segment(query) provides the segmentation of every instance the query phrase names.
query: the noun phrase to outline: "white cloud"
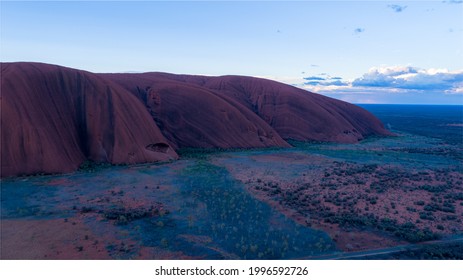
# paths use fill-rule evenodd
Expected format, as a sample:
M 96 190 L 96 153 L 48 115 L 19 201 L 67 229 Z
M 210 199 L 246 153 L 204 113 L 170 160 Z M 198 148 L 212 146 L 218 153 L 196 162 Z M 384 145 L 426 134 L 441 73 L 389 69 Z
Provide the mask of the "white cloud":
M 440 104 L 444 103 L 449 104 L 463 104 L 463 70 L 451 71 L 444 68 L 429 68 L 427 69 L 409 66 L 382 66 L 370 68 L 365 74 L 353 79 L 344 79 L 338 76 L 333 77 L 328 74 L 324 73 L 313 76 L 276 78 L 276 80 L 299 87 L 306 90 L 329 96 L 350 102 L 359 103 L 417 103 Z
M 404 89 L 419 92 L 429 90 L 447 92 L 459 92 L 463 81 L 463 70 L 455 71 L 450 71 L 447 69 L 435 69 L 437 68 L 424 69 L 407 66 L 390 66 L 388 67 L 376 67 L 372 68 L 362 76 L 352 81 L 351 85 L 354 87 L 366 87 L 389 88 Z

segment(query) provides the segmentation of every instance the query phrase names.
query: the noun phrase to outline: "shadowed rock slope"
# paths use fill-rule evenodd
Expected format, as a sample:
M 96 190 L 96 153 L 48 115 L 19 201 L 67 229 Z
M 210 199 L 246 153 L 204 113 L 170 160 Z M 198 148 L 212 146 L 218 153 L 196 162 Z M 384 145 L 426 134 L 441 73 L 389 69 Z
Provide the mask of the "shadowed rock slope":
M 58 66 L 39 63 L 1 63 L 1 177 L 39 173 L 58 173 L 74 171 L 87 159 L 97 162 L 122 163 L 134 163 L 164 161 L 178 158 L 174 150 L 182 147 L 225 148 L 288 147 L 287 139 L 354 143 L 370 135 L 390 135 L 380 122 L 368 112 L 356 106 L 269 80 L 238 76 L 208 77 L 160 73 L 122 74 L 96 74 Z

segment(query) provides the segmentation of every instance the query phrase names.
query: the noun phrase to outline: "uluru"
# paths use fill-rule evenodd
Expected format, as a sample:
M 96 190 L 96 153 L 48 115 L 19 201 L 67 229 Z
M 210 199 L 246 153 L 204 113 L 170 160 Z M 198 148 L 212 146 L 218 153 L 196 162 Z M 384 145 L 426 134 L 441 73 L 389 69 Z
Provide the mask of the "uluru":
M 181 148 L 245 148 L 290 147 L 287 140 L 354 143 L 373 135 L 391 135 L 377 118 L 367 111 L 354 105 L 271 80 L 241 76 L 226 76 L 214 77 L 160 73 L 142 73 L 100 74 L 54 65 L 39 63 L 18 62 L 1 64 L 1 177 L 37 174 L 63 173 L 75 171 L 86 160 L 116 164 L 128 164 L 169 161 L 179 158 L 176 152 Z

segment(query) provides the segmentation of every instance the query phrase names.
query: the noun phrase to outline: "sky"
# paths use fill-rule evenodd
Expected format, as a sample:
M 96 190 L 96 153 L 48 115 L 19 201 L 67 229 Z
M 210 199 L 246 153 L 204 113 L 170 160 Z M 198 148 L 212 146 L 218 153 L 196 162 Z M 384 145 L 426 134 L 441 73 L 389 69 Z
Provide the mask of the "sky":
M 45 62 L 95 72 L 146 72 L 153 71 L 188 74 L 217 75 L 244 75 L 272 79 L 325 95 L 354 103 L 411 104 L 463 104 L 463 0 L 445 1 L 288 1 L 180 2 L 143 1 L 139 2 L 107 1 L 96 2 L 92 1 L 71 2 L 67 1 L 38 2 L 0 1 L 1 18 L 0 57 L 2 62 L 26 61 Z

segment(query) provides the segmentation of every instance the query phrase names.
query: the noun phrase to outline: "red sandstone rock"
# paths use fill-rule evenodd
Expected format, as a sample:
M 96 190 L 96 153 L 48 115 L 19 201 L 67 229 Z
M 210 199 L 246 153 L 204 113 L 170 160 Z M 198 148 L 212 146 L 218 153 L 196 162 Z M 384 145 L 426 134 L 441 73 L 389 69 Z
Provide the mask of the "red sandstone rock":
M 163 151 L 156 151 L 153 147 L 170 145 L 164 137 L 141 102 L 121 87 L 109 81 L 87 72 L 51 65 L 36 63 L 1 63 L 1 173 L 1 177 L 39 173 L 58 173 L 74 171 L 84 160 L 89 159 L 97 162 L 124 163 L 135 163 L 159 161 L 178 158 L 175 151 L 169 147 Z
M 153 162 L 178 158 L 173 148 L 189 147 L 254 148 L 258 147 L 289 146 L 285 139 L 354 143 L 370 135 L 391 135 L 373 115 L 357 106 L 273 81 L 249 77 L 235 76 L 212 77 L 158 73 L 122 74 L 96 74 L 58 66 L 39 63 L 1 63 L 1 70 L 1 130 L 1 177 L 39 173 L 57 173 L 74 171 L 86 158 L 98 162 L 123 163 Z
M 332 142 L 355 143 L 371 135 L 392 135 L 383 126 L 379 120 L 366 110 L 352 104 L 313 93 L 294 87 L 270 80 L 236 76 L 226 76 L 209 79 L 203 86 L 222 92 L 251 109 L 274 128 L 284 139 L 291 139 L 303 141 L 311 140 Z
M 156 81 L 152 87 L 145 87 L 141 95 L 154 119 L 168 139 L 178 147 L 225 148 L 250 148 L 279 146 L 280 147 L 290 147 L 272 127 L 251 111 L 239 103 L 213 91 L 191 84 L 175 81 Z
M 290 139 L 304 141 L 319 141 L 349 143 L 355 143 L 371 135 L 392 135 L 377 118 L 364 109 L 349 103 L 306 91 L 295 87 L 269 80 L 257 78 L 240 76 L 228 76 L 214 77 L 183 75 L 176 75 L 165 73 L 143 73 L 139 74 L 99 74 L 105 77 L 111 79 L 136 95 L 149 106 L 151 101 L 147 99 L 147 91 L 154 91 L 167 82 L 185 85 L 195 85 L 204 91 L 213 92 L 217 96 L 221 96 L 230 103 L 239 103 L 256 114 L 268 124 L 284 139 Z M 171 89 L 172 94 L 187 90 L 184 86 L 176 91 Z

